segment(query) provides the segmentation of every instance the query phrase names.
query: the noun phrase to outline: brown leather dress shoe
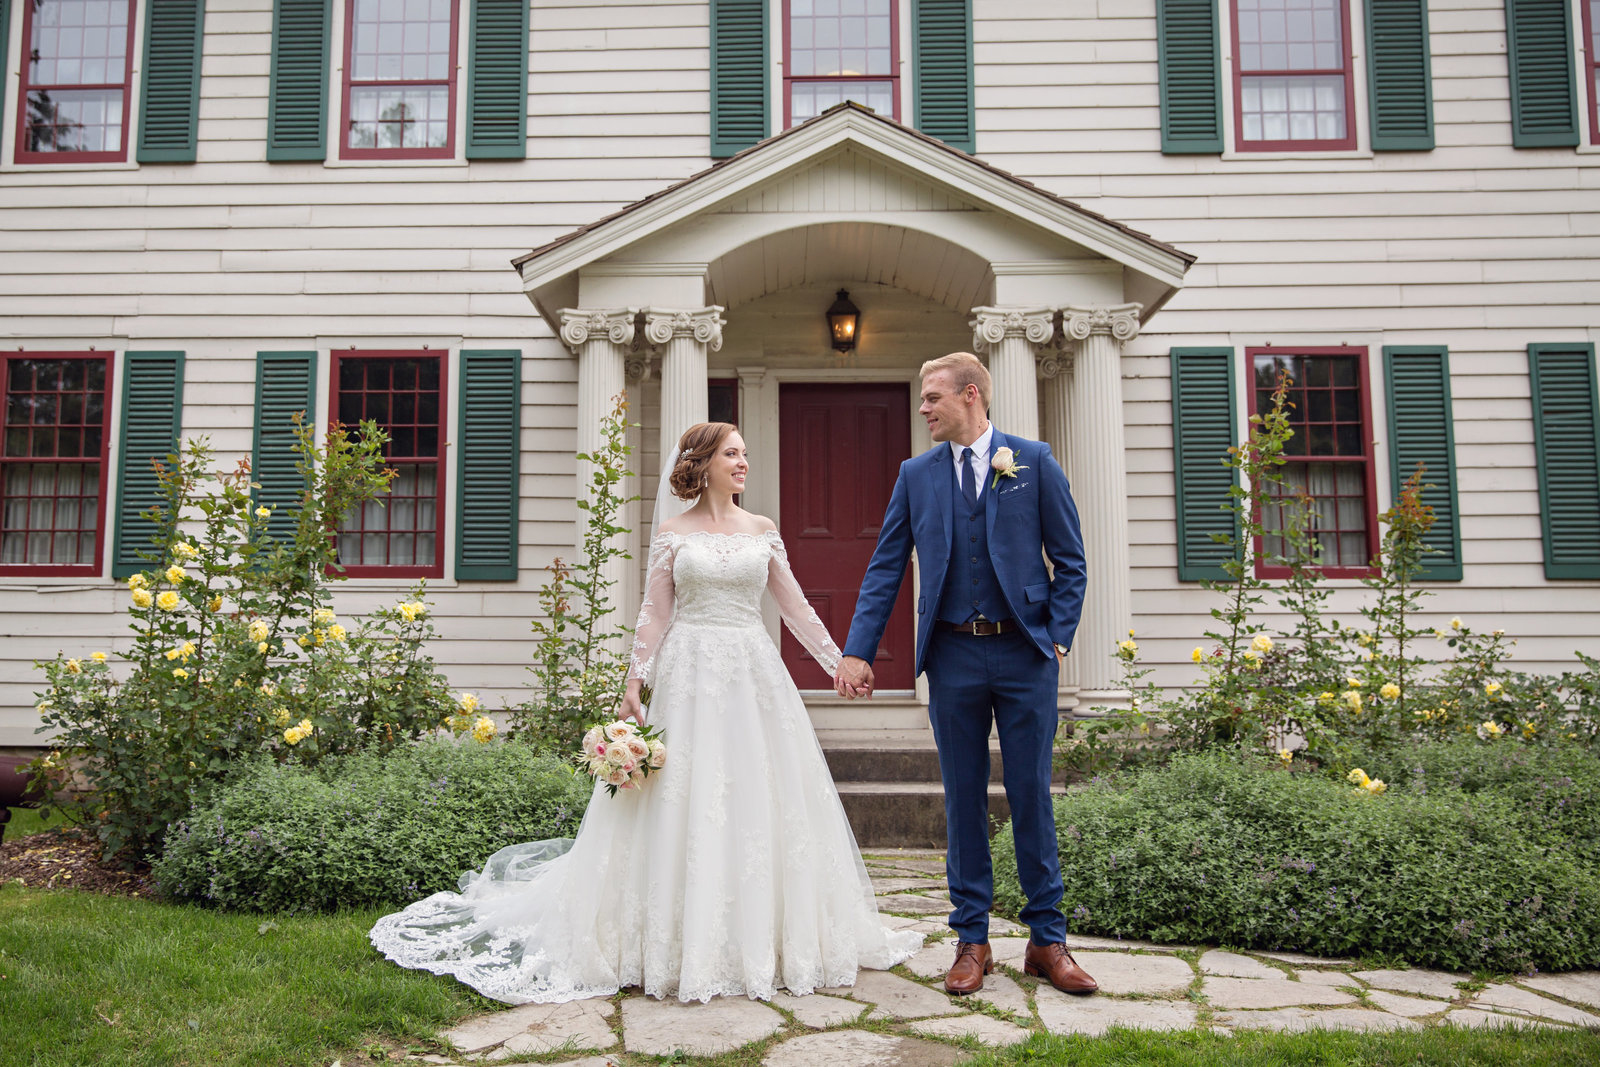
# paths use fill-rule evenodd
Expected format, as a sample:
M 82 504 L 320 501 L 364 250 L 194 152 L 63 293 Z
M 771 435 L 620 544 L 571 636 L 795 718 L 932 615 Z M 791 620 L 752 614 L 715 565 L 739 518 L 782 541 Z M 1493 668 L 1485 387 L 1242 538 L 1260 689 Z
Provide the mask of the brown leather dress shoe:
M 1024 973 L 1030 976 L 1043 977 L 1056 989 L 1066 993 L 1080 995 L 1092 994 L 1098 990 L 1098 983 L 1077 964 L 1062 942 L 1038 947 L 1030 940 L 1024 952 Z
M 993 972 L 995 967 L 990 946 L 986 943 L 981 944 L 958 942 L 956 959 L 948 972 L 944 987 L 947 993 L 954 995 L 966 995 L 982 990 L 984 976 Z

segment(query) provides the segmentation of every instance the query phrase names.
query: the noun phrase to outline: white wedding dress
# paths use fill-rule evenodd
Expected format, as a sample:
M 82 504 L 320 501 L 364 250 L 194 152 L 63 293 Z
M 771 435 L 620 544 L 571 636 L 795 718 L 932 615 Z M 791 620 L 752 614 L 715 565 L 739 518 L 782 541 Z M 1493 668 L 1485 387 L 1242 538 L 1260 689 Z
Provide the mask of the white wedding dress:
M 654 689 L 647 717 L 668 746 L 668 762 L 638 789 L 609 796 L 598 784 L 575 840 L 509 846 L 490 859 L 483 872 L 463 874 L 460 893 L 441 892 L 380 920 L 369 934 L 374 946 L 399 965 L 454 976 L 487 996 L 509 1003 L 549 1003 L 614 994 L 620 987 L 639 986 L 649 995 L 689 1001 L 736 994 L 768 1000 L 781 988 L 795 994 L 853 983 L 858 968 L 890 968 L 921 948 L 921 934 L 882 927 L 866 871 L 801 698 L 761 620 L 761 594 L 770 591 L 788 627 L 830 674 L 841 655 L 795 581 L 778 534 L 659 533 L 653 540 L 630 674 Z

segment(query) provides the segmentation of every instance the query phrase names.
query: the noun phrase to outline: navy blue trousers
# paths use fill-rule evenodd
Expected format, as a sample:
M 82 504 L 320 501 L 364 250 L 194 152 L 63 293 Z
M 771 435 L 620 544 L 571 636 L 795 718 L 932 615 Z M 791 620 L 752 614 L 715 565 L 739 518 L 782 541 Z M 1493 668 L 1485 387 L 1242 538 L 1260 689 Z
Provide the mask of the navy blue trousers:
M 998 728 L 1005 791 L 1011 809 L 1019 874 L 1027 905 L 1020 915 L 1036 945 L 1065 941 L 1065 921 L 1059 906 L 1064 894 L 1050 792 L 1053 746 L 1057 725 L 1058 666 L 1055 657 L 1046 658 L 1019 633 L 981 636 L 937 631 L 930 635 L 926 670 L 930 688 L 930 713 L 943 779 L 948 838 L 947 880 L 954 909 L 948 922 L 961 941 L 984 943 L 988 941 L 988 917 L 993 901 L 993 876 L 988 829 L 989 737 L 992 723 Z

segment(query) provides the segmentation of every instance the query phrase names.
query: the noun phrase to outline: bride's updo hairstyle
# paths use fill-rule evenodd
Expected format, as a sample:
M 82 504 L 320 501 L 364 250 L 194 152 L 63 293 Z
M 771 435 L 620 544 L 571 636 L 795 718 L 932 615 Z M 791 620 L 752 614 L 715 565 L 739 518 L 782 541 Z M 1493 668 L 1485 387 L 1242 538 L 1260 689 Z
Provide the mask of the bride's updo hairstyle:
M 691 427 L 681 437 L 678 443 L 678 458 L 669 475 L 670 488 L 675 496 L 683 500 L 693 500 L 699 497 L 706 482 L 706 474 L 712 458 L 728 435 L 738 429 L 734 424 L 722 422 L 705 422 Z

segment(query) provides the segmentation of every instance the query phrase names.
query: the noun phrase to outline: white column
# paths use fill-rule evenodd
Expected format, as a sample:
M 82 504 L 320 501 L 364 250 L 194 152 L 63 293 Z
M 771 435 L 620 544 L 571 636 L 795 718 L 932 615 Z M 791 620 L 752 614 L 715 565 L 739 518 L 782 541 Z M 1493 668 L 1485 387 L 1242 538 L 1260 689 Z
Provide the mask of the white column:
M 635 332 L 636 308 L 560 309 L 561 337 L 578 359 L 577 452 L 591 455 L 604 445 L 600 422 L 613 410 L 617 397 L 625 392 L 625 363 Z M 618 624 L 632 626 L 639 596 L 639 582 L 636 565 L 628 559 L 613 559 L 602 571 L 604 577 L 614 583 L 611 587 L 612 603 L 618 612 L 613 618 Z M 576 497 L 582 499 L 590 495 L 594 465 L 582 460 L 577 462 Z M 586 512 L 579 508 L 575 525 L 575 560 L 582 551 Z M 618 546 L 631 552 L 631 535 L 618 535 Z M 619 488 L 623 495 L 633 495 L 634 487 L 625 483 Z
M 708 412 L 707 352 L 720 350 L 722 343 L 722 306 L 710 306 L 698 309 L 677 309 L 650 307 L 644 309 L 646 339 L 663 349 L 661 380 L 660 419 L 661 448 L 663 457 L 675 449 L 680 435 L 692 425 L 706 421 Z
M 1038 394 L 1035 348 L 1048 342 L 1054 334 L 1054 310 L 1047 307 L 978 307 L 972 308 L 975 352 L 987 355 L 994 391 L 990 419 L 1006 433 L 1038 440 Z
M 1078 488 L 1079 476 L 1072 464 L 1070 441 L 1070 419 L 1069 408 L 1074 376 L 1073 355 L 1069 352 L 1051 350 L 1040 354 L 1039 371 L 1043 381 L 1045 420 L 1042 439 L 1050 446 L 1054 455 L 1066 472 L 1075 494 Z M 1067 709 L 1077 706 L 1079 653 L 1075 650 L 1065 658 L 1060 675 L 1058 706 Z
M 1126 638 L 1131 621 L 1126 469 L 1120 360 L 1122 344 L 1138 334 L 1140 303 L 1094 307 L 1063 307 L 1063 332 L 1074 343 L 1074 365 L 1068 401 L 1067 425 L 1071 469 L 1081 475 L 1072 484 L 1083 530 L 1088 573 L 1084 612 L 1074 643 L 1081 709 L 1097 705 L 1126 705 L 1130 695 L 1122 688 L 1114 654 L 1117 642 Z

